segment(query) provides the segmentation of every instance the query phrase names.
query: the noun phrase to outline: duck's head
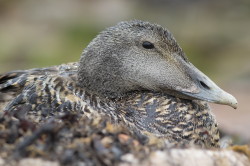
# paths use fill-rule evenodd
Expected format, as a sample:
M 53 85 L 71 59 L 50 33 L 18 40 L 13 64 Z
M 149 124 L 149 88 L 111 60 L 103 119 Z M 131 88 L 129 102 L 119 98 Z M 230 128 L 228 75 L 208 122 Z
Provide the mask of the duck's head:
M 133 20 L 135 21 L 122 22 L 101 32 L 87 47 L 83 52 L 80 61 L 80 65 L 78 71 L 78 84 L 96 93 L 101 96 L 112 98 L 120 97 L 130 92 L 144 90 L 166 93 L 182 98 L 189 99 L 198 99 L 216 103 L 229 105 L 236 108 L 237 102 L 235 98 L 231 95 L 219 88 L 216 84 L 189 62 L 185 54 L 169 31 L 158 25 L 143 21 Z

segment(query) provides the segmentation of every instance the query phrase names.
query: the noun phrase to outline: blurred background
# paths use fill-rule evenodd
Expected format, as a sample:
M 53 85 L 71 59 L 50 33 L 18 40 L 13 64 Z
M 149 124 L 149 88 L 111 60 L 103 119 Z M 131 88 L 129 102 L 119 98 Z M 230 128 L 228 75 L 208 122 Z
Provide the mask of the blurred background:
M 156 23 L 168 28 L 172 32 L 179 43 L 186 53 L 190 61 L 224 89 L 235 96 L 239 103 L 237 111 L 227 106 L 223 106 L 212 104 L 211 106 L 222 130 L 233 137 L 236 143 L 250 143 L 250 0 L 220 0 L 222 1 L 212 0 L 208 1 L 202 0 L 153 0 L 76 0 L 72 1 L 68 0 L 45 0 L 41 1 L 27 0 L 0 0 L 0 73 L 11 70 L 50 66 L 69 62 L 78 61 L 82 51 L 86 46 L 99 32 L 105 28 L 113 25 L 122 20 L 141 19 Z

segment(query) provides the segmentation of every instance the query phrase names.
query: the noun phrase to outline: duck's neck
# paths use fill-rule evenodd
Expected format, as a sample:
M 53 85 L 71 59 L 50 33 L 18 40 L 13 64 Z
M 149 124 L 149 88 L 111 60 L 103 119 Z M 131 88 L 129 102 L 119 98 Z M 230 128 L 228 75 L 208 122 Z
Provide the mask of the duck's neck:
M 79 87 L 75 89 L 74 93 L 77 97 L 79 100 L 78 104 L 77 104 L 83 112 L 83 114 L 89 117 L 91 117 L 94 115 L 98 115 L 109 116 L 112 120 L 116 121 L 117 119 L 117 113 L 116 115 L 117 106 L 116 102 L 112 99 L 107 98 L 97 95 L 91 91 L 85 88 L 84 88 L 77 86 Z

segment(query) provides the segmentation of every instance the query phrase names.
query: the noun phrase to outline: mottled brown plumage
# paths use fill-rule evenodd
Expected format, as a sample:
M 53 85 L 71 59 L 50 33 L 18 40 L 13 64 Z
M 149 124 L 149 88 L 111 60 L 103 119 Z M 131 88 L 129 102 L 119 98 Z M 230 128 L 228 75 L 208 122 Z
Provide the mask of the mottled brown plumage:
M 9 99 L 10 101 L 3 110 L 10 114 L 20 119 L 28 118 L 40 124 L 49 118 L 69 112 L 76 112 L 91 118 L 97 115 L 108 115 L 113 123 L 122 123 L 130 128 L 137 135 L 149 137 L 153 134 L 168 141 L 175 146 L 182 146 L 197 145 L 203 147 L 218 147 L 219 136 L 217 124 L 209 108 L 205 102 L 180 99 L 169 95 L 158 93 L 143 92 L 132 93 L 120 99 L 112 100 L 105 98 L 101 98 L 76 85 L 76 72 L 78 67 L 78 63 L 71 63 L 53 67 L 12 72 L 5 74 L 0 77 L 1 83 L 0 87 L 2 96 L 10 94 L 14 97 Z

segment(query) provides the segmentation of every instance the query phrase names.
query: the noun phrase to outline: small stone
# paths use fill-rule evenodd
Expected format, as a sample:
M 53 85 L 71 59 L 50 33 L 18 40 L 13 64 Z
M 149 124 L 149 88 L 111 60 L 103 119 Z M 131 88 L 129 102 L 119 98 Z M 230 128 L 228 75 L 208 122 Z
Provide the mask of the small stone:
M 52 161 L 48 161 L 40 159 L 30 158 L 25 158 L 27 159 L 23 159 L 19 162 L 17 166 L 59 166 L 59 163 L 57 162 Z

